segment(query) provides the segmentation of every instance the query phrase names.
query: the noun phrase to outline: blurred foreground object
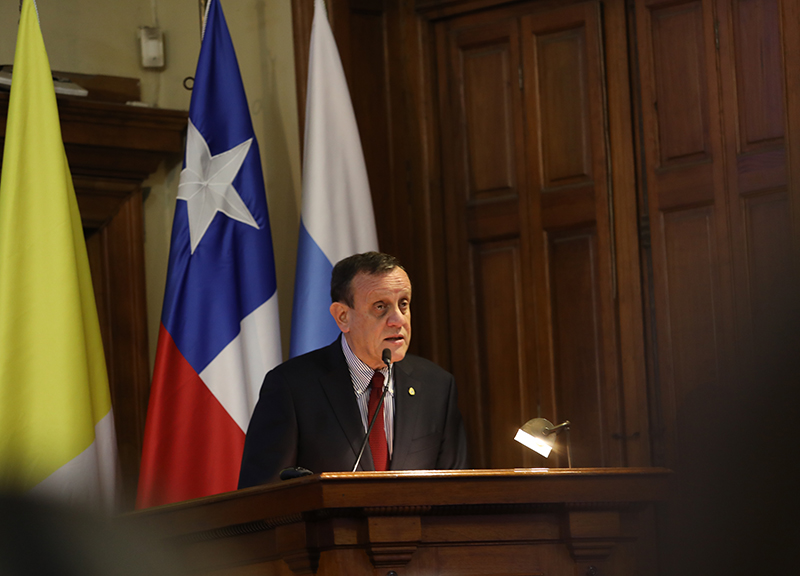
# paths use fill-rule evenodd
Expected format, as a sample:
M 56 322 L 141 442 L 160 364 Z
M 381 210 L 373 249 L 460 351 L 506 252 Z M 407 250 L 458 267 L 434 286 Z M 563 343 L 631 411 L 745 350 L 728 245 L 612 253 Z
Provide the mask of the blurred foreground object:
M 0 573 L 4 576 L 143 576 L 178 575 L 186 573 L 160 541 L 151 533 L 145 535 L 115 524 L 111 519 L 74 507 L 44 499 L 35 499 L 29 496 L 0 495 Z

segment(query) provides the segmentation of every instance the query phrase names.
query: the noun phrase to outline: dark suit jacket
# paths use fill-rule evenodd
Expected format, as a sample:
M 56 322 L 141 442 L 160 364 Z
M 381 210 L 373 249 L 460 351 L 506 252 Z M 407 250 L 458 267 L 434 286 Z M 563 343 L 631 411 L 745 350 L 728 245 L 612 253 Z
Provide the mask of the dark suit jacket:
M 292 359 L 280 365 L 266 375 L 255 410 L 247 431 L 239 482 L 240 488 L 276 481 L 283 468 L 301 466 L 315 473 L 352 470 L 365 434 L 347 363 L 341 348 L 341 343 L 338 339 L 329 346 Z M 395 424 L 393 453 L 390 470 L 429 469 L 456 469 L 467 467 L 466 438 L 457 401 L 457 394 L 453 376 L 434 364 L 416 356 L 408 355 L 393 365 L 395 377 Z M 358 470 L 375 470 L 368 445 Z

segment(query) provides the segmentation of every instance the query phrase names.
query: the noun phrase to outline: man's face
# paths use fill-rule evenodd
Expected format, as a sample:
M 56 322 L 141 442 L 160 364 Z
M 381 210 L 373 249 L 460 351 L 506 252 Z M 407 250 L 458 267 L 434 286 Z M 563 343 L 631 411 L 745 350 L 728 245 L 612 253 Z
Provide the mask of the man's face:
M 403 359 L 409 346 L 411 331 L 410 303 L 411 299 L 411 283 L 405 271 L 398 267 L 384 275 L 357 274 L 352 280 L 353 308 L 342 302 L 332 303 L 330 310 L 340 329 L 344 334 L 351 349 L 358 358 L 373 369 L 378 369 L 384 366 L 382 359 L 382 351 L 387 348 L 392 352 L 392 363 Z

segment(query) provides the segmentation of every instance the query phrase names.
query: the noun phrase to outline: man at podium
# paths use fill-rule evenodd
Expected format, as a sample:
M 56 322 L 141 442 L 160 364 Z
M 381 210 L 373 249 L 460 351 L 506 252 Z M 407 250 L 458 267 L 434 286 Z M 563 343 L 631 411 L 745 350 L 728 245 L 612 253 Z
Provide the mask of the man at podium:
M 369 470 L 456 469 L 467 467 L 467 446 L 453 376 L 431 362 L 407 353 L 411 334 L 411 281 L 397 259 L 387 254 L 369 252 L 345 258 L 336 264 L 332 273 L 330 311 L 341 333 L 332 344 L 283 363 L 267 374 L 247 432 L 238 488 L 272 482 L 301 468 L 317 473 L 334 471 Z

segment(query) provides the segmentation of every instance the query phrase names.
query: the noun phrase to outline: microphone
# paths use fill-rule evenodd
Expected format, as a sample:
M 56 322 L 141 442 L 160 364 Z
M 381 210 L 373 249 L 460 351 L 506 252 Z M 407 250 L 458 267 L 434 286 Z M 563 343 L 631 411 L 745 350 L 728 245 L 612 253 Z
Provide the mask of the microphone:
M 311 475 L 314 473 L 306 468 L 300 467 L 293 467 L 284 469 L 279 473 L 280 480 L 286 480 Z
M 370 422 L 364 438 L 362 442 L 358 456 L 353 467 L 352 472 L 355 472 L 361 460 L 367 444 L 368 442 L 369 436 L 380 410 L 382 410 L 384 399 L 389 387 L 389 384 L 392 373 L 391 353 L 390 349 L 386 348 L 382 350 L 382 360 L 387 366 L 389 370 L 388 378 L 386 379 L 380 399 L 377 407 Z

